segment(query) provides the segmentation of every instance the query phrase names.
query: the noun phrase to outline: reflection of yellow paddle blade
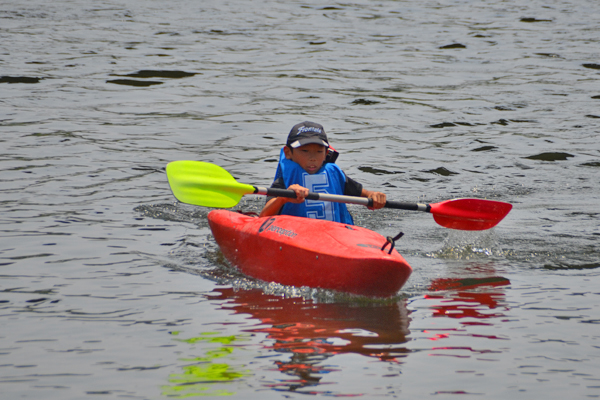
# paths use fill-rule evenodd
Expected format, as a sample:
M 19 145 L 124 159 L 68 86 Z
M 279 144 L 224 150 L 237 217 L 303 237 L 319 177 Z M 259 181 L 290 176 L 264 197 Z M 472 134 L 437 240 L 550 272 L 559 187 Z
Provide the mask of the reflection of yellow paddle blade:
M 175 197 L 181 202 L 200 206 L 220 208 L 229 208 L 234 206 L 239 203 L 243 195 L 255 193 L 255 188 L 250 185 L 239 183 L 224 169 L 216 165 L 208 163 L 196 161 L 175 161 L 168 164 L 166 170 L 171 189 Z
M 163 395 L 172 398 L 186 398 L 204 396 L 231 396 L 237 393 L 226 389 L 227 385 L 250 375 L 250 371 L 243 370 L 228 364 L 225 359 L 221 362 L 214 362 L 215 359 L 222 359 L 231 356 L 235 348 L 231 343 L 239 339 L 234 336 L 214 336 L 218 332 L 208 332 L 189 339 L 177 339 L 177 341 L 193 344 L 206 343 L 201 347 L 206 349 L 203 356 L 199 357 L 182 359 L 187 364 L 182 367 L 183 373 L 170 374 L 168 380 L 171 385 L 162 386 Z M 218 347 L 210 347 L 211 344 L 218 344 Z

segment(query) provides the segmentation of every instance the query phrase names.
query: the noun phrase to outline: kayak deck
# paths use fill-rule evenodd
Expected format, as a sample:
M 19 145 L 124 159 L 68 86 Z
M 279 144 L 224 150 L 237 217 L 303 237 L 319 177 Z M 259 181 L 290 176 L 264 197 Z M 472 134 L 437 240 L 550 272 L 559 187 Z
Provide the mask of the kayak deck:
M 389 297 L 397 294 L 410 276 L 412 269 L 400 254 L 394 249 L 388 254 L 390 246 L 386 247 L 385 252 L 381 250 L 387 239 L 381 235 L 365 228 L 328 221 L 282 215 L 262 218 L 248 216 L 240 213 L 224 210 L 214 210 L 209 213 L 208 218 L 209 224 L 216 241 L 226 259 L 241 272 L 249 276 L 260 280 L 298 287 L 305 286 L 332 290 L 373 297 Z

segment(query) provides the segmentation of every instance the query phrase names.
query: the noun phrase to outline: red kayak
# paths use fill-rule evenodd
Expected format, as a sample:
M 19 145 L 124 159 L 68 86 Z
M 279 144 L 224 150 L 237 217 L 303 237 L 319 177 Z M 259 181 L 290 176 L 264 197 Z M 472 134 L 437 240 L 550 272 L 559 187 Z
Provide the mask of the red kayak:
M 304 286 L 332 290 L 373 297 L 388 297 L 396 295 L 410 276 L 412 269 L 402 256 L 394 249 L 390 252 L 390 243 L 382 250 L 387 241 L 382 235 L 365 228 L 328 221 L 282 215 L 278 216 L 259 218 L 225 210 L 214 210 L 209 213 L 208 218 L 209 224 L 216 241 L 225 257 L 230 263 L 247 276 L 264 281 L 299 287 Z

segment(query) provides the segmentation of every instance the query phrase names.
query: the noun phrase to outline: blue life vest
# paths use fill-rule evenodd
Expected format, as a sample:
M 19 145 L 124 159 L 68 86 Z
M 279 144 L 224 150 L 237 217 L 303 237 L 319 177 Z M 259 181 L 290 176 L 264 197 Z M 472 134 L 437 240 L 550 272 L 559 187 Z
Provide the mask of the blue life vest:
M 286 158 L 282 148 L 275 178 L 283 177 L 286 188 L 293 184 L 298 184 L 308 189 L 310 192 L 343 195 L 346 181 L 346 176 L 339 166 L 333 163 L 325 163 L 317 173 L 311 174 L 307 173 L 300 165 L 293 161 Z M 330 202 L 314 200 L 306 200 L 301 204 L 289 203 L 284 204 L 281 210 L 281 214 L 328 220 L 339 222 L 350 225 L 354 224 L 353 219 L 345 204 L 341 203 Z

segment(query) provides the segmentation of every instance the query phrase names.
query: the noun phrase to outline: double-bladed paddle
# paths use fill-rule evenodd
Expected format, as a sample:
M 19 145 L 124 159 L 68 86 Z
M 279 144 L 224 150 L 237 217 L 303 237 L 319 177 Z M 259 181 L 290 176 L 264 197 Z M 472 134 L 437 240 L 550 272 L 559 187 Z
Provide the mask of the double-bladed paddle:
M 259 187 L 237 182 L 229 172 L 217 165 L 198 161 L 182 161 L 170 162 L 166 168 L 167 176 L 172 192 L 179 201 L 190 204 L 218 208 L 229 208 L 237 205 L 244 195 L 253 194 L 281 197 L 297 198 L 293 190 Z M 438 224 L 447 228 L 472 231 L 489 229 L 497 225 L 512 209 L 512 205 L 508 203 L 481 199 L 468 198 L 449 200 L 433 204 L 409 203 L 393 201 L 387 201 L 385 207 L 388 208 L 427 212 L 431 213 Z M 305 199 L 364 205 L 372 206 L 372 200 L 367 198 L 359 197 L 318 193 L 310 193 Z

